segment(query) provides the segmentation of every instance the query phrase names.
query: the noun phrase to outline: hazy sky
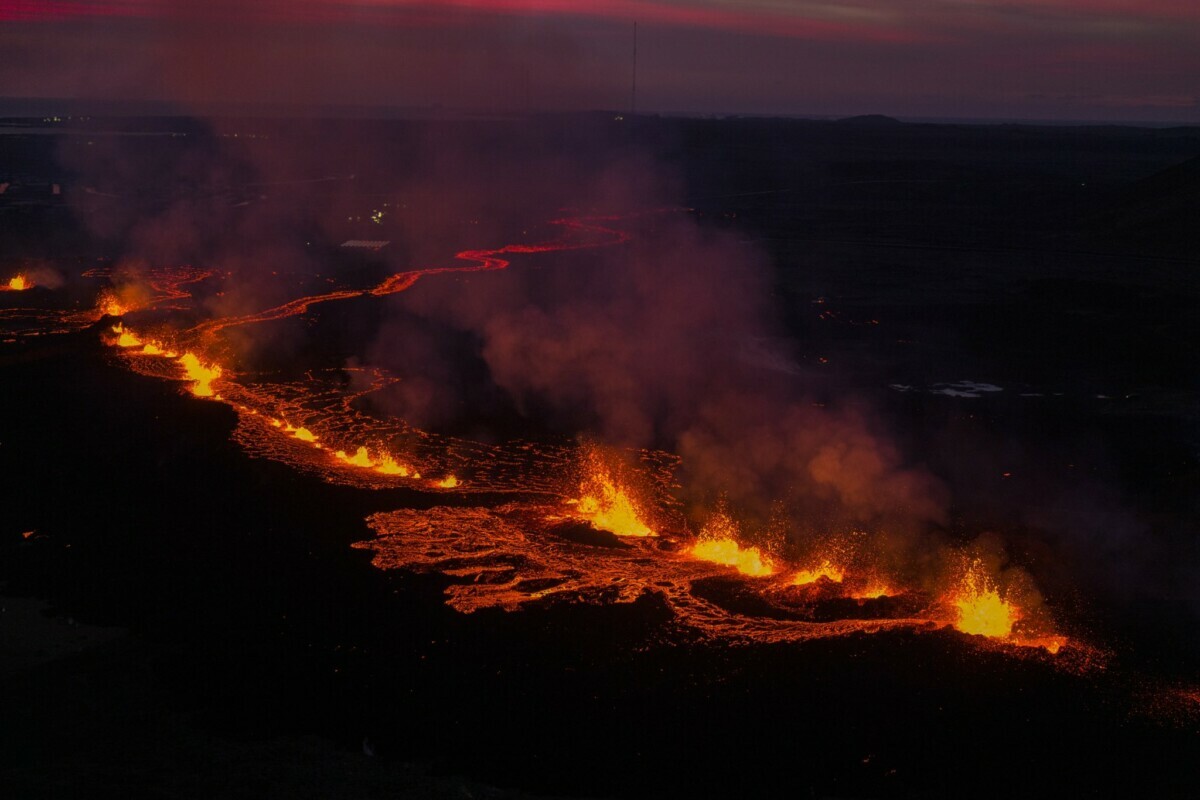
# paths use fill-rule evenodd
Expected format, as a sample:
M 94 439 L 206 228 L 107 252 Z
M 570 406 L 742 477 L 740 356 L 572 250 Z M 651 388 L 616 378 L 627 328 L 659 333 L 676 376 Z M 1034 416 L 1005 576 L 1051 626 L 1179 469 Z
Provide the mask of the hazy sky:
M 438 3 L 391 0 L 64 0 L 47 2 L 0 0 L 0 96 L 172 100 L 186 105 L 222 102 L 444 106 L 485 110 L 623 108 L 629 107 L 633 21 L 638 21 L 638 105 L 640 110 L 730 113 L 835 114 L 881 113 L 914 116 L 1200 121 L 1200 0 L 501 0 L 454 0 Z

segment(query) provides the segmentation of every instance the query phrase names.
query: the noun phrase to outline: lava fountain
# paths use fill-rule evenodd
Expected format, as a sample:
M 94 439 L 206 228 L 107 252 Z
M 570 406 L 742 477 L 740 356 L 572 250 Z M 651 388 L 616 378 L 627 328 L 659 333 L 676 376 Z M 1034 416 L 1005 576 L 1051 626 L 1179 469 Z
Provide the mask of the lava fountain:
M 632 488 L 618 477 L 614 468 L 595 446 L 585 452 L 583 463 L 584 474 L 579 486 L 579 497 L 566 502 L 572 506 L 573 515 L 587 522 L 596 529 L 627 537 L 643 537 L 654 536 L 655 532 L 643 520 L 639 504 L 634 500 Z
M 701 560 L 733 567 L 741 574 L 756 577 L 773 575 L 777 570 L 773 562 L 756 547 L 750 546 L 744 547 L 740 544 L 741 532 L 740 527 L 724 507 L 719 507 L 709 517 L 701 531 L 698 540 L 689 551 L 692 556 Z

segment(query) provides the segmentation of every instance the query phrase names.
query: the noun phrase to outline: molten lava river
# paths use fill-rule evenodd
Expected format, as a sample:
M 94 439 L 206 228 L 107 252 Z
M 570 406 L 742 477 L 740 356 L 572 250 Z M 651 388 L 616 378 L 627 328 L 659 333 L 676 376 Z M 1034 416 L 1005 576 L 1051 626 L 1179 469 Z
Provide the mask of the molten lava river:
M 253 337 L 253 325 L 305 315 L 321 304 L 360 302 L 408 290 L 419 282 L 519 266 L 544 254 L 622 245 L 630 236 L 618 218 L 579 218 L 554 221 L 556 234 L 542 242 L 460 252 L 449 265 L 403 271 L 368 286 L 337 286 L 249 313 L 212 317 L 192 295 L 202 285 L 216 293 L 230 276 L 196 267 L 155 268 L 128 283 L 107 267 L 83 273 L 99 287 L 94 305 L 63 312 L 17 306 L 0 312 L 5 341 L 97 327 L 114 357 L 138 373 L 178 382 L 197 399 L 229 405 L 238 415 L 235 440 L 253 456 L 274 459 L 330 482 L 377 490 L 402 488 L 447 496 L 443 506 L 376 513 L 365 520 L 375 535 L 357 546 L 372 551 L 378 568 L 440 573 L 450 579 L 445 602 L 464 614 L 491 607 L 515 612 L 530 603 L 626 604 L 646 594 L 658 595 L 674 615 L 673 625 L 690 636 L 736 644 L 796 641 L 891 630 L 957 630 L 967 641 L 1008 653 L 1046 659 L 1073 669 L 1098 661 L 1098 650 L 1060 633 L 1030 586 L 1004 583 L 982 558 L 960 551 L 930 578 L 872 559 L 871 536 L 864 532 L 835 536 L 804 559 L 789 558 L 771 538 L 743 536 L 741 524 L 721 504 L 691 524 L 677 497 L 678 456 L 658 451 L 623 452 L 592 442 L 511 442 L 499 445 L 435 434 L 365 409 L 362 398 L 399 380 L 380 369 L 364 370 L 348 383 L 345 368 L 309 371 L 292 380 L 239 367 L 229 342 L 232 333 Z M 30 295 L 47 292 L 14 275 L 4 288 Z

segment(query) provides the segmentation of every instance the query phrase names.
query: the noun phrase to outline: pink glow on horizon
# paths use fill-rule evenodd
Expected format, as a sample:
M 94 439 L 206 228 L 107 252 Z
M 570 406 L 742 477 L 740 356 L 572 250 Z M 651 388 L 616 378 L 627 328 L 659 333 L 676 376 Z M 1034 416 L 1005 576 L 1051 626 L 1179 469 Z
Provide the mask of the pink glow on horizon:
M 0 0 L 0 21 L 51 22 L 91 18 L 137 18 L 310 24 L 344 22 L 411 26 L 461 23 L 472 15 L 567 17 L 689 28 L 710 29 L 788 38 L 898 42 L 926 42 L 932 37 L 907 27 L 866 22 L 836 21 L 801 12 L 723 2 L 672 3 L 659 0 L 596 0 L 586 3 L 575 0 L 446 0 L 438 4 L 423 0 L 359 0 L 350 3 L 333 0 L 261 0 L 241 3 L 219 0 L 204 2 L 189 0 Z
M 532 0 L 0 0 L 0 36 L 14 57 L 0 64 L 0 96 L 168 97 L 189 102 L 253 101 L 286 97 L 288 102 L 439 104 L 476 108 L 572 108 L 620 106 L 627 67 L 629 26 L 641 23 L 645 107 L 667 111 L 758 112 L 872 109 L 897 115 L 960 114 L 967 106 L 1029 116 L 1095 114 L 1106 108 L 1164 109 L 1171 119 L 1195 119 L 1200 112 L 1200 0 Z

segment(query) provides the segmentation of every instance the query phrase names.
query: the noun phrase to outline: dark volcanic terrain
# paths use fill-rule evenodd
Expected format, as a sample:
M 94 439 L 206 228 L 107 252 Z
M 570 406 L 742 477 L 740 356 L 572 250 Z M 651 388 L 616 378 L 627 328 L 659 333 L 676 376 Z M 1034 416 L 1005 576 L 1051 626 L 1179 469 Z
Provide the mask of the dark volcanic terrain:
M 1200 233 L 1200 130 L 907 124 L 869 118 L 830 122 L 746 119 L 680 120 L 585 115 L 469 123 L 140 119 L 2 123 L 0 151 L 0 283 L 20 271 L 62 282 L 0 297 L 0 666 L 0 794 L 17 798 L 684 796 L 913 797 L 1193 797 L 1200 771 Z M 942 479 L 951 497 L 946 537 L 993 531 L 1034 578 L 1065 629 L 1105 653 L 1104 667 L 1077 672 L 1039 651 L 1019 657 L 950 630 L 858 634 L 807 643 L 731 646 L 667 631 L 670 611 L 654 594 L 625 605 L 540 602 L 516 612 L 457 613 L 443 604 L 448 578 L 373 568 L 364 518 L 378 511 L 480 502 L 418 490 L 339 487 L 246 452 L 233 439 L 235 412 L 124 368 L 100 339 L 113 320 L 36 337 L 6 309 L 91 307 L 97 286 L 79 278 L 88 269 L 134 261 L 239 270 L 270 240 L 346 280 L 376 281 L 396 261 L 425 263 L 468 246 L 499 246 L 556 217 L 561 197 L 548 190 L 514 200 L 524 159 L 534 153 L 648 164 L 668 175 L 674 202 L 703 229 L 725 232 L 763 255 L 791 360 L 763 367 L 804 374 L 813 403 L 857 402 L 872 409 L 908 457 Z M 303 325 L 337 332 L 336 341 L 270 342 L 246 357 L 275 370 L 292 359 L 341 357 L 377 323 L 333 308 Z M 455 433 L 562 437 L 562 427 L 484 392 L 476 415 L 446 423 Z M 459 170 L 453 191 L 409 180 L 437 140 L 482 155 Z M 219 249 L 205 235 L 161 241 L 137 222 L 186 208 L 189 230 L 221 225 L 232 232 Z M 392 242 L 378 254 L 338 247 L 351 239 Z M 703 589 L 726 603 L 749 603 L 715 581 Z M 319 203 L 295 187 L 325 180 Z M 748 361 L 774 353 L 746 342 Z

